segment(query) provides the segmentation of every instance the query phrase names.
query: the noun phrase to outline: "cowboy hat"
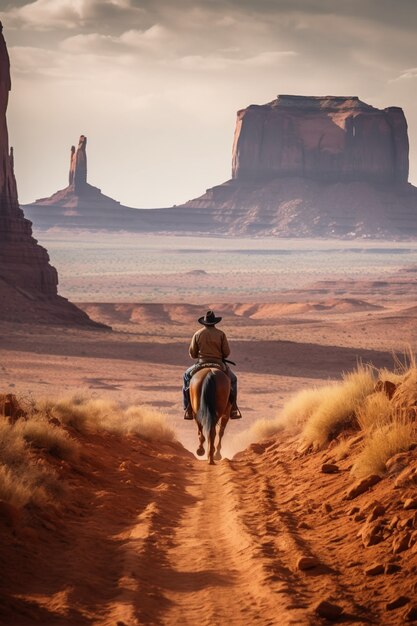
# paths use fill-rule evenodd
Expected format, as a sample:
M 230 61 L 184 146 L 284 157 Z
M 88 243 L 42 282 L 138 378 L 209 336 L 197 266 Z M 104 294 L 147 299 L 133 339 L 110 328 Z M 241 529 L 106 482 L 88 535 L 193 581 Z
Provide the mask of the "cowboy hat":
M 213 311 L 209 310 L 210 311 L 207 311 L 206 315 L 199 318 L 198 317 L 198 322 L 203 325 L 208 326 L 212 326 L 218 323 L 222 320 L 222 317 L 216 317 Z

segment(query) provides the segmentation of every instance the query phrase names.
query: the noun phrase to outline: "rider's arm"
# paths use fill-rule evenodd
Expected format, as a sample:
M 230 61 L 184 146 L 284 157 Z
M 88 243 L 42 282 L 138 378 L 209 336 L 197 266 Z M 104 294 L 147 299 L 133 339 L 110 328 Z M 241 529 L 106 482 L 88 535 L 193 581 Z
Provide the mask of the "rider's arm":
M 198 358 L 199 349 L 198 347 L 196 338 L 196 334 L 195 333 L 191 341 L 189 349 L 189 353 L 190 357 L 195 359 Z
M 226 335 L 223 332 L 222 339 L 222 357 L 225 358 L 229 356 L 230 354 L 230 349 Z

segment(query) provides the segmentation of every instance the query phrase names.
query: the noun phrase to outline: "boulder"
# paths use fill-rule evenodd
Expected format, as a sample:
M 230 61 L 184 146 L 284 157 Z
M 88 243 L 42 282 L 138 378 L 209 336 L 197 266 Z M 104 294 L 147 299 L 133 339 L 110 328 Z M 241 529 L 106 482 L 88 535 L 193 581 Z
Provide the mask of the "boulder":
M 379 522 L 375 523 L 366 522 L 358 534 L 361 538 L 364 546 L 369 547 L 377 544 L 383 541 L 383 526 Z
M 297 562 L 296 566 L 298 570 L 307 570 L 315 568 L 319 566 L 320 562 L 316 557 L 312 556 L 301 556 L 297 561 Z
M 341 470 L 339 468 L 336 464 L 328 463 L 324 463 L 321 468 L 321 472 L 323 473 L 332 474 L 337 473 Z
M 413 463 L 411 466 L 407 467 L 399 474 L 395 480 L 394 485 L 395 488 L 401 488 L 414 485 L 417 485 L 417 464 Z
M 411 535 L 409 532 L 405 532 L 398 535 L 394 538 L 392 546 L 392 550 L 394 554 L 398 554 L 406 550 L 410 547 Z
M 384 572 L 384 573 L 389 575 L 391 574 L 398 573 L 403 568 L 398 563 L 390 562 L 389 562 L 385 565 Z
M 404 417 L 415 419 L 417 411 L 417 368 L 411 368 L 403 380 L 398 386 L 392 398 L 391 402 L 394 411 Z
M 345 499 L 353 499 L 364 493 L 381 480 L 381 478 L 379 475 L 373 474 L 356 482 L 350 487 L 345 496 Z
M 365 574 L 368 576 L 374 576 L 379 575 L 384 573 L 385 569 L 383 564 L 379 563 L 374 563 L 365 568 Z
M 375 503 L 372 507 L 370 512 L 367 518 L 367 521 L 371 522 L 375 520 L 385 514 L 386 510 L 384 506 L 383 505 L 379 503 Z
M 395 455 L 387 460 L 385 465 L 388 474 L 392 475 L 393 474 L 397 474 L 407 467 L 410 461 L 410 452 L 403 452 Z
M 339 605 L 335 604 L 335 603 L 328 600 L 321 600 L 315 607 L 315 613 L 320 616 L 331 621 L 335 621 L 341 616 L 343 612 L 343 608 Z

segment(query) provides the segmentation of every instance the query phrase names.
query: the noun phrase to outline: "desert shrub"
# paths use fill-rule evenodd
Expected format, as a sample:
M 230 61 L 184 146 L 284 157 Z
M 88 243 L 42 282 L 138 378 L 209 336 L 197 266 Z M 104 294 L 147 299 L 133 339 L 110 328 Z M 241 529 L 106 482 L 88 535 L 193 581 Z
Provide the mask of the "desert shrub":
M 376 473 L 382 473 L 386 468 L 385 466 L 388 459 L 400 452 L 408 450 L 411 444 L 416 441 L 416 426 L 414 422 L 410 420 L 405 416 L 400 414 L 393 414 L 391 421 L 385 422 L 378 422 L 368 428 L 365 435 L 363 447 L 357 459 L 352 468 L 352 474 L 359 478 Z
M 16 473 L 6 466 L 1 464 L 0 465 L 0 499 L 16 507 L 21 507 L 28 503 L 32 499 L 36 492 L 36 497 L 38 496 L 37 489 L 31 489 L 31 486 Z
M 299 391 L 288 400 L 283 408 L 281 416 L 281 422 L 287 426 L 294 425 L 300 425 L 306 422 L 315 411 L 316 411 L 327 395 L 333 389 L 333 385 L 326 385 L 326 386 Z
M 0 498 L 16 506 L 23 506 L 31 501 L 40 504 L 45 503 L 58 494 L 62 492 L 62 487 L 56 474 L 51 468 L 44 468 L 38 465 L 37 460 L 33 455 L 30 447 L 25 440 L 23 425 L 30 425 L 31 418 L 26 422 L 20 419 L 14 424 L 8 422 L 7 418 L 2 417 L 0 421 Z M 42 427 L 44 433 L 53 427 L 46 422 Z
M 105 429 L 114 432 L 139 435 L 149 440 L 164 441 L 173 441 L 175 438 L 175 433 L 167 424 L 165 417 L 156 411 L 147 407 L 141 406 L 130 406 L 122 412 L 114 413 L 111 419 L 106 418 L 103 425 Z
M 36 414 L 29 419 L 18 421 L 14 426 L 14 431 L 27 443 L 36 448 L 40 448 L 45 450 L 55 457 L 68 460 L 75 460 L 79 455 L 80 445 L 62 429 L 50 423 L 46 417 L 41 415 Z
M 343 375 L 342 381 L 322 390 L 321 400 L 312 412 L 306 422 L 302 432 L 303 448 L 312 447 L 316 449 L 323 447 L 328 441 L 345 427 L 354 424 L 357 409 L 364 401 L 367 396 L 373 392 L 375 382 L 371 368 L 361 365 L 354 371 Z
M 366 397 L 363 403 L 357 407 L 356 412 L 357 419 L 360 427 L 364 432 L 368 431 L 372 428 L 379 427 L 392 421 L 393 410 L 392 405 L 387 395 L 383 392 L 375 392 Z
M 345 436 L 340 439 L 332 449 L 331 452 L 332 456 L 336 461 L 340 461 L 346 458 L 351 454 L 353 449 L 359 442 L 363 440 L 363 433 L 355 436 Z
M 83 433 L 104 430 L 121 434 L 135 434 L 150 440 L 171 441 L 175 440 L 175 433 L 167 424 L 165 416 L 150 408 L 138 405 L 124 407 L 114 402 L 104 399 L 95 399 L 85 395 L 78 395 L 60 399 L 48 405 L 48 414 L 59 420 L 63 425 L 71 427 Z

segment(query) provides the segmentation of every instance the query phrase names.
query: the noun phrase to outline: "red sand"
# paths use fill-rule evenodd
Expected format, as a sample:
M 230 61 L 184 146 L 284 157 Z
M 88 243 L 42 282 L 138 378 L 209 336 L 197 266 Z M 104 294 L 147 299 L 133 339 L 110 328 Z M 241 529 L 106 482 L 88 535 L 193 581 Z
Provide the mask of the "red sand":
M 379 544 L 365 549 L 358 535 L 374 499 L 385 504 L 387 525 L 398 511 L 405 525 L 410 514 L 402 509 L 402 501 L 413 489 L 394 490 L 392 478 L 386 478 L 354 502 L 342 500 L 350 481 L 349 459 L 339 464 L 341 471 L 335 475 L 321 474 L 320 467 L 332 451 L 301 457 L 297 452 L 297 443 L 288 436 L 257 445 L 231 460 L 210 468 L 177 444 L 151 444 L 138 439 L 105 434 L 81 438 L 84 452 L 81 463 L 76 466 L 47 459 L 59 471 L 70 490 L 56 508 L 38 510 L 30 507 L 19 516 L 0 510 L 1 557 L 3 565 L 0 623 L 5 626 L 98 624 L 102 626 L 256 624 L 322 624 L 314 609 L 319 600 L 329 599 L 343 607 L 345 623 L 403 624 L 416 596 L 417 553 L 413 547 L 394 557 L 391 543 L 403 530 L 394 530 Z M 166 412 L 184 444 L 193 451 L 198 443 L 194 425 L 182 420 L 180 385 L 182 372 L 188 364 L 187 343 L 195 328 L 196 307 L 127 304 L 122 312 L 113 305 L 89 305 L 84 308 L 104 322 L 113 321 L 115 333 L 1 323 L 1 391 L 50 396 L 84 390 L 99 396 L 151 405 Z M 320 296 L 307 306 L 216 307 L 224 315 L 223 328 L 228 332 L 240 382 L 240 404 L 245 419 L 228 424 L 223 448 L 230 457 L 238 434 L 258 418 L 275 416 L 287 397 L 295 390 L 334 379 L 354 367 L 358 358 L 379 365 L 392 365 L 391 349 L 404 350 L 416 337 L 416 312 L 409 302 L 386 298 L 382 309 L 363 287 L 359 303 Z M 392 574 L 368 575 L 364 571 L 374 562 L 383 569 L 391 560 L 402 568 Z M 299 571 L 296 560 L 302 556 L 315 556 L 320 563 L 311 570 Z M 386 603 L 402 595 L 409 599 L 399 608 L 387 610 Z M 356 503 L 363 519 L 356 522 L 349 512 Z

